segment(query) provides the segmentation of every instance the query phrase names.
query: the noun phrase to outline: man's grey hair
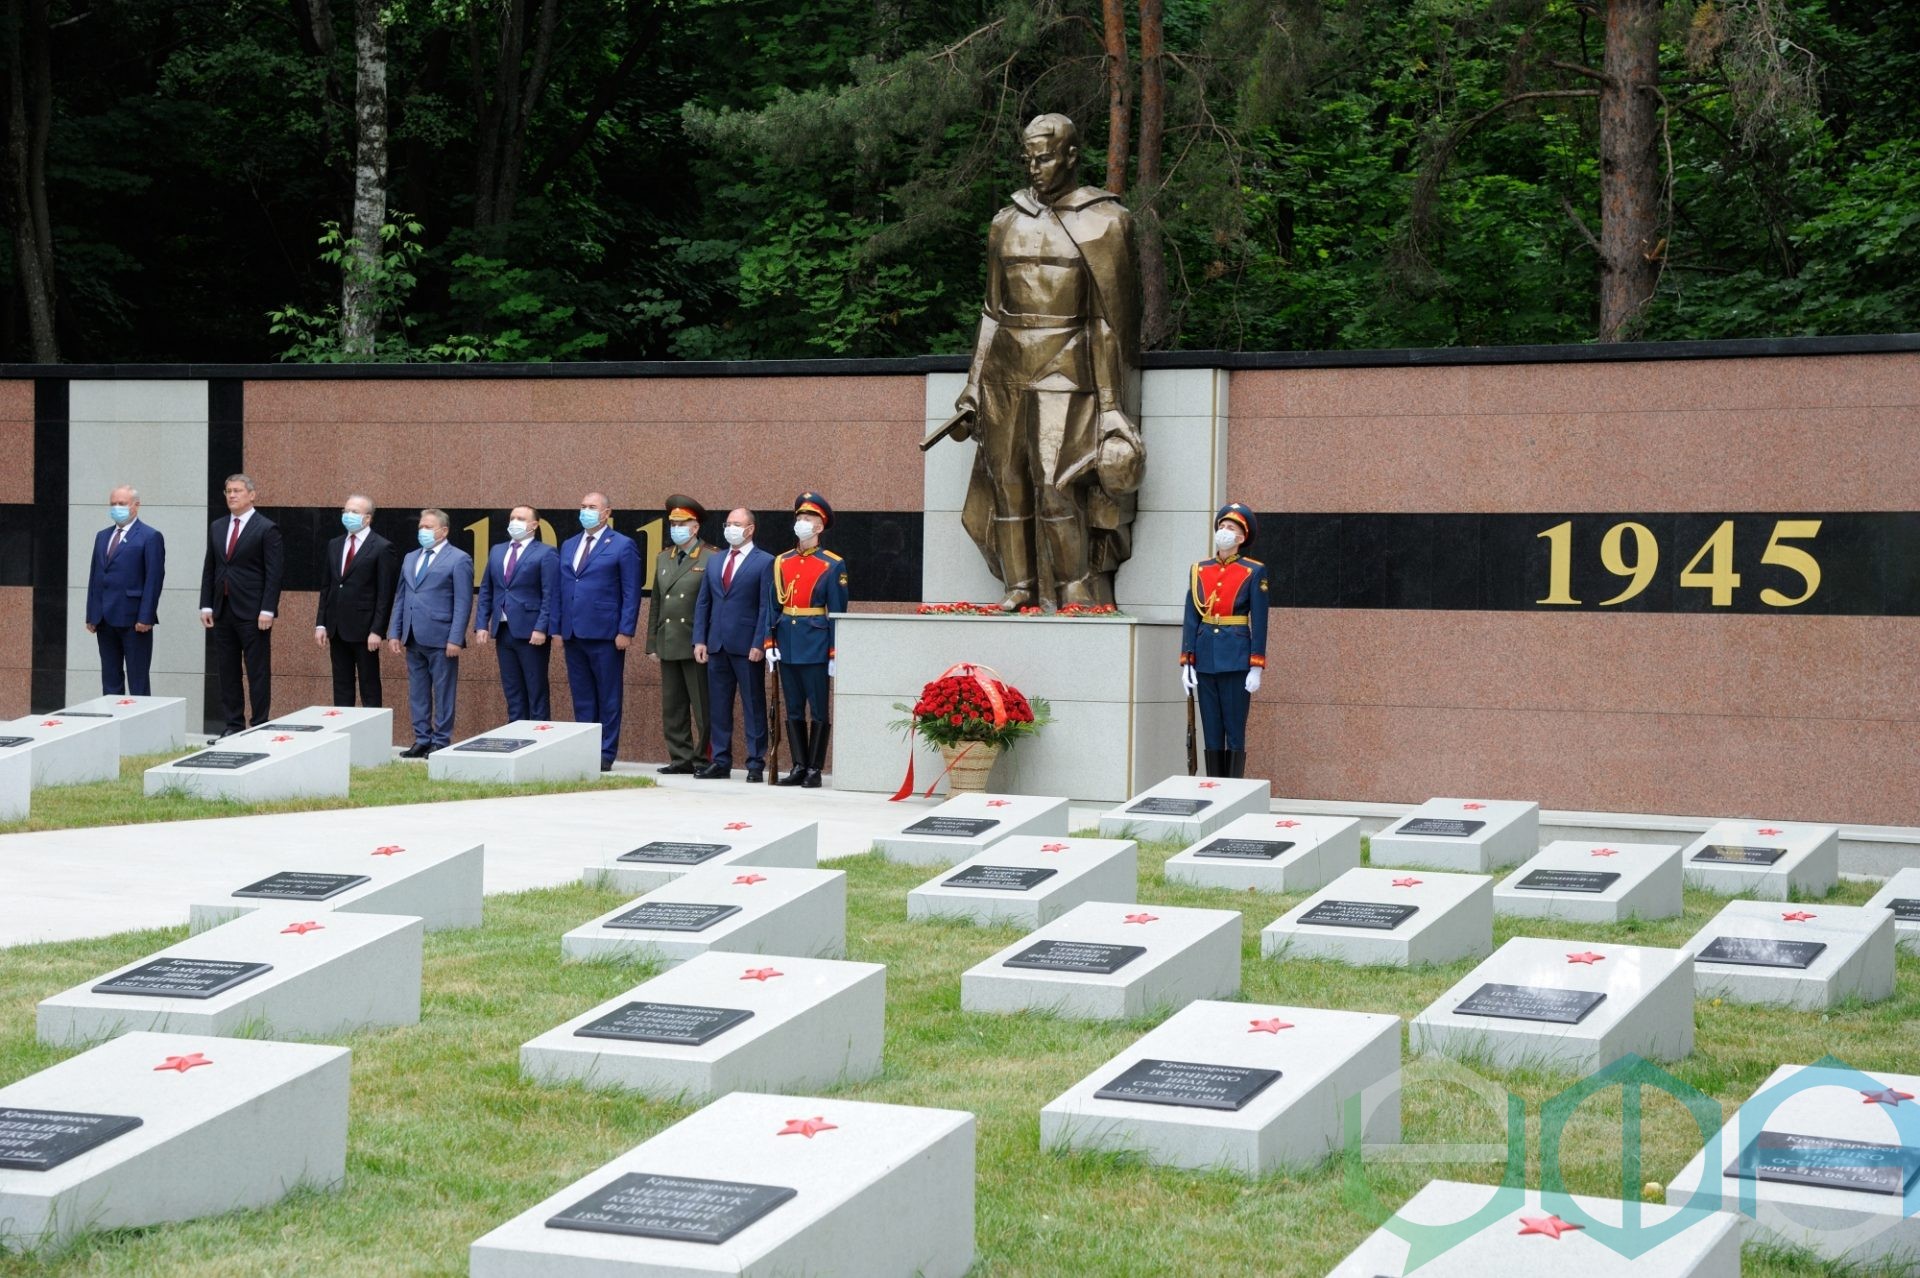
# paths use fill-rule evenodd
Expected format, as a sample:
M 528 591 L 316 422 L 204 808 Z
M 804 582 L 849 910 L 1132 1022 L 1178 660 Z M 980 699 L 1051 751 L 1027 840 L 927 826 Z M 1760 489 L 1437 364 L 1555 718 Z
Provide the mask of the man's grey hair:
M 134 502 L 140 499 L 138 488 L 131 484 L 122 484 L 116 486 L 110 490 L 109 497 L 111 498 L 114 493 L 125 491 Z
M 244 473 L 234 473 L 226 477 L 223 485 L 239 482 L 250 492 L 257 492 L 256 484 L 252 477 Z
M 357 500 L 366 502 L 369 517 L 373 514 L 377 508 L 372 498 L 364 493 L 355 492 L 349 494 L 344 502 L 349 503 Z
M 421 517 L 434 517 L 440 526 L 444 528 L 450 527 L 450 519 L 445 511 L 437 508 L 423 508 L 420 513 Z

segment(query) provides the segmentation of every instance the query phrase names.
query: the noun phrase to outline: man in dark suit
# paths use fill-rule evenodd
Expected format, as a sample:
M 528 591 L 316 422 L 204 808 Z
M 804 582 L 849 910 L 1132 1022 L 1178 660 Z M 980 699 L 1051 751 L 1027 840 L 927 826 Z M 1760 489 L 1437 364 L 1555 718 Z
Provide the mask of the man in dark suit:
M 406 654 L 409 677 L 409 704 L 416 742 L 401 757 L 422 758 L 449 744 L 455 717 L 459 658 L 464 646 L 473 600 L 473 564 L 470 556 L 448 541 L 449 519 L 444 511 L 430 508 L 421 511 L 417 533 L 418 547 L 403 560 L 392 612 L 390 650 Z
M 509 512 L 507 545 L 493 547 L 480 585 L 475 616 L 475 641 L 480 645 L 495 643 L 508 720 L 550 718 L 549 635 L 554 631 L 559 607 L 559 555 L 538 537 L 539 519 L 533 507 L 521 505 Z
M 658 770 L 670 774 L 692 774 L 704 765 L 709 733 L 708 722 L 709 689 L 706 671 L 694 659 L 692 640 L 694 613 L 707 568 L 717 561 L 719 553 L 700 539 L 699 526 L 707 512 L 691 497 L 676 494 L 668 498 L 666 516 L 669 543 L 656 558 L 648 615 L 646 652 L 660 667 L 663 731 L 670 760 Z
M 602 492 L 585 495 L 578 515 L 582 532 L 564 542 L 560 552 L 558 633 L 563 643 L 576 721 L 602 724 L 602 771 L 609 771 L 617 754 L 623 706 L 625 656 L 636 632 L 641 601 L 642 575 L 639 554 L 633 541 L 609 527 L 610 505 Z
M 772 555 L 753 544 L 754 518 L 746 509 L 735 509 L 728 515 L 725 532 L 729 546 L 706 571 L 695 609 L 693 636 L 695 661 L 706 665 L 709 679 L 711 763 L 693 775 L 700 779 L 724 779 L 730 775 L 733 713 L 736 688 L 741 696 L 745 728 L 747 781 L 761 782 L 767 737 L 767 708 L 762 663 L 770 624 Z
M 284 556 L 281 530 L 255 508 L 256 486 L 250 477 L 242 473 L 227 476 L 223 491 L 229 514 L 211 522 L 199 598 L 202 624 L 211 632 L 214 661 L 225 720 L 223 736 L 245 730 L 249 705 L 255 726 L 270 719 L 271 634 L 283 581 Z M 241 678 L 244 659 L 245 688 Z
M 165 554 L 163 534 L 139 521 L 140 495 L 131 485 L 122 485 L 109 493 L 111 526 L 98 532 L 90 563 L 85 626 L 96 638 L 102 662 L 102 694 L 150 695 L 151 638 L 164 578 Z
M 329 542 L 316 618 L 315 643 L 330 652 L 334 705 L 354 706 L 357 680 L 360 705 L 377 708 L 383 705 L 378 653 L 391 613 L 396 584 L 397 558 L 391 542 L 370 529 L 375 505 L 366 495 L 354 494 L 345 501 L 341 516 L 344 533 Z

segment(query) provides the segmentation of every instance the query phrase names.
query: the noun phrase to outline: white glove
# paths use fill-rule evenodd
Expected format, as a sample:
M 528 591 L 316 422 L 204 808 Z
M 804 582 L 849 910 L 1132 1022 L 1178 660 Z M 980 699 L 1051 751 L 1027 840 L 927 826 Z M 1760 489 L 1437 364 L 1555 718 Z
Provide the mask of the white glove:
M 1248 694 L 1259 692 L 1262 680 L 1262 671 L 1259 667 L 1249 668 L 1245 683 L 1245 690 Z
M 1197 690 L 1197 673 L 1193 665 L 1184 665 L 1180 666 L 1181 674 L 1181 682 L 1184 691 L 1191 692 Z
M 835 677 L 836 667 L 836 659 L 830 658 L 827 664 L 827 671 L 829 678 Z
M 764 650 L 765 659 L 769 669 L 776 667 L 782 658 L 778 647 L 767 645 Z

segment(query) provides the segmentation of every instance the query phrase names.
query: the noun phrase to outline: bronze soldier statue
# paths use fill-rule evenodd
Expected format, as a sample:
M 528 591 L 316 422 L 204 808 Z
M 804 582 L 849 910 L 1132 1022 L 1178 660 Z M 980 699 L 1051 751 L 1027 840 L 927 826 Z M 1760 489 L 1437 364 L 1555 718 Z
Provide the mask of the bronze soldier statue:
M 1005 588 L 1001 609 L 1112 603 L 1114 572 L 1130 555 L 1135 499 L 1145 462 L 1141 433 L 1126 407 L 1134 391 L 1139 305 L 1131 216 L 1117 195 L 1078 183 L 1079 135 L 1068 117 L 1049 113 L 1036 118 L 1023 130 L 1023 160 L 1031 185 L 996 215 L 989 232 L 986 301 L 965 389 L 956 402 L 956 415 L 929 439 L 980 437 L 962 523 Z

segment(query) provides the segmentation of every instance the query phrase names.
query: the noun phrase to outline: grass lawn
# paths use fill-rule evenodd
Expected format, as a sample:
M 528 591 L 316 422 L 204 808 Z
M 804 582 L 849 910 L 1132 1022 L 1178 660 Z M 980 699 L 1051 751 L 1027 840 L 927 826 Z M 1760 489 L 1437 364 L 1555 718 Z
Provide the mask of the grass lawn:
M 81 1239 L 58 1255 L 0 1260 L 0 1275 L 464 1274 L 471 1240 L 696 1108 L 522 1080 L 516 1066 L 519 1044 L 640 980 L 642 968 L 560 962 L 559 934 L 621 901 L 615 892 L 572 886 L 490 897 L 483 929 L 427 936 L 423 1018 L 418 1027 L 351 1035 L 353 1084 L 347 1185 L 340 1193 L 302 1193 L 270 1209 Z M 962 1013 L 959 973 L 1018 936 L 1018 929 L 906 922 L 905 893 L 931 873 L 868 856 L 834 863 L 849 873 L 849 957 L 888 965 L 886 1072 L 836 1092 L 849 1098 L 972 1110 L 978 1120 L 977 1275 L 1323 1275 L 1377 1224 L 1338 1164 L 1259 1180 L 1158 1170 L 1119 1157 L 1043 1155 L 1038 1148 L 1038 1109 L 1134 1040 L 1150 1023 L 1103 1024 Z M 1920 999 L 1920 961 L 1903 953 L 1893 999 L 1826 1015 L 1700 1004 L 1695 1053 L 1674 1072 L 1733 1111 L 1777 1064 L 1812 1062 L 1829 1052 L 1862 1069 L 1912 1070 Z M 1297 899 L 1164 885 L 1159 868 L 1172 846 L 1142 849 L 1142 900 L 1243 910 L 1245 999 L 1414 1015 L 1471 966 L 1361 970 L 1315 961 L 1272 962 L 1259 956 L 1258 931 Z M 1479 1144 L 1452 1162 L 1368 1161 L 1364 1177 L 1389 1212 L 1433 1177 L 1498 1182 L 1504 1160 L 1505 1123 L 1459 1067 L 1411 1059 L 1402 1080 L 1405 1142 Z M 0 1084 L 62 1058 L 34 1041 L 34 1001 L 180 937 L 175 929 L 12 950 L 0 957 Z M 1599 1195 L 1619 1192 L 1621 1093 L 1618 1088 L 1585 1101 L 1564 1137 L 1569 1188 Z M 1683 919 L 1603 927 L 1496 920 L 1496 944 L 1517 933 L 1671 946 L 1692 935 L 1724 902 L 1689 891 Z M 1643 1123 L 1643 1178 L 1667 1182 L 1703 1140 L 1679 1103 L 1648 1090 Z M 1527 1101 L 1529 1184 L 1538 1184 L 1538 1106 L 1573 1080 L 1543 1073 L 1489 1071 L 1489 1078 Z M 1812 1258 L 1747 1249 L 1748 1278 L 1827 1275 L 1836 1271 Z M 1848 882 L 1830 899 L 1860 904 L 1871 888 Z
M 120 777 L 114 781 L 34 789 L 28 820 L 0 823 L 0 833 L 8 833 L 273 813 L 382 806 L 648 786 L 654 783 L 644 776 L 610 773 L 579 782 L 488 783 L 429 782 L 425 764 L 404 761 L 375 768 L 352 768 L 347 797 L 292 799 L 256 805 L 173 793 L 146 797 L 143 791 L 145 769 L 199 750 L 195 749 L 122 758 Z

